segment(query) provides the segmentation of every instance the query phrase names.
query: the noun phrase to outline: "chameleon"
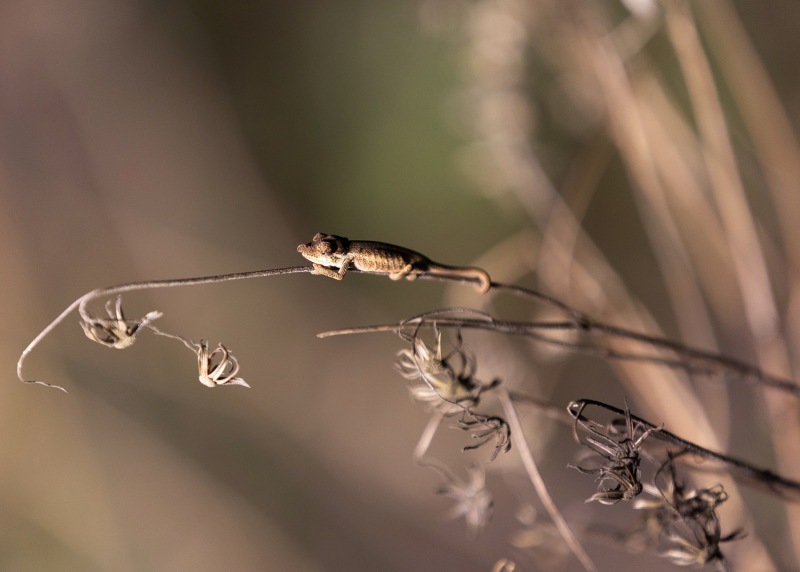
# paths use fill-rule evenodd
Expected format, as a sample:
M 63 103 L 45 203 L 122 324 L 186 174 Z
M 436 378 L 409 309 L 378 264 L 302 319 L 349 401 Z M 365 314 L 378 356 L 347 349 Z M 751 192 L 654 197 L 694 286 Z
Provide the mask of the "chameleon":
M 344 237 L 322 233 L 317 233 L 309 243 L 299 245 L 296 250 L 305 258 L 313 263 L 313 274 L 323 275 L 340 281 L 351 266 L 363 272 L 386 274 L 393 280 L 407 279 L 412 281 L 420 274 L 446 275 L 465 278 L 476 282 L 475 286 L 481 294 L 488 292 L 491 286 L 491 278 L 485 270 L 473 267 L 455 267 L 435 262 L 422 254 L 404 247 L 375 241 L 350 240 Z

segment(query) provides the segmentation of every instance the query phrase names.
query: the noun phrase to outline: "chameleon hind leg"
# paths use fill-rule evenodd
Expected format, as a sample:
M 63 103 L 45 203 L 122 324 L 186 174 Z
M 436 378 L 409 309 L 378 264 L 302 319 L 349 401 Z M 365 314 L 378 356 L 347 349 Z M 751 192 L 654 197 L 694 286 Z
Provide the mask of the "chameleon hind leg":
M 412 272 L 414 270 L 414 266 L 411 264 L 406 264 L 400 271 L 388 273 L 391 280 L 399 280 L 405 277 L 409 280 L 413 280 L 416 279 L 416 274 Z

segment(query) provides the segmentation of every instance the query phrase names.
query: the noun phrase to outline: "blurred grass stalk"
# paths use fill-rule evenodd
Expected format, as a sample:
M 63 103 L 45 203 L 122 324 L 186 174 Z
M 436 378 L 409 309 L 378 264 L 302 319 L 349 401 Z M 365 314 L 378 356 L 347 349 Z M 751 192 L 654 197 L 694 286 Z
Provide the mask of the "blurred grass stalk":
M 800 267 L 800 203 L 795 196 L 800 173 L 800 148 L 782 105 L 730 1 L 692 2 L 685 0 L 629 3 L 632 10 L 612 25 L 611 2 L 484 0 L 465 7 L 466 41 L 464 48 L 466 112 L 472 145 L 465 151 L 463 166 L 488 195 L 512 198 L 521 205 L 536 230 L 510 239 L 504 247 L 538 251 L 537 257 L 504 257 L 499 279 L 521 276 L 533 268 L 543 287 L 602 320 L 656 333 L 660 326 L 630 290 L 582 226 L 582 218 L 613 157 L 624 164 L 629 189 L 650 242 L 683 341 L 712 350 L 719 349 L 716 331 L 737 332 L 758 365 L 769 373 L 796 378 Z M 624 388 L 649 415 L 694 441 L 716 449 L 726 450 L 731 423 L 727 385 L 696 390 L 682 374 L 639 363 L 613 364 Z M 582 141 L 561 184 L 552 181 L 538 158 L 537 137 L 547 138 L 534 126 L 536 83 L 529 70 L 542 67 L 558 87 L 564 117 L 580 120 Z M 796 479 L 800 474 L 800 418 L 796 402 L 759 390 L 749 422 L 769 426 L 777 470 Z M 768 570 L 776 567 L 753 527 L 733 481 L 723 482 L 732 499 L 723 512 L 726 528 L 748 527 L 748 539 L 729 547 L 732 565 L 741 570 Z M 800 564 L 800 508 L 785 506 L 794 565 Z M 647 45 L 655 36 L 668 44 L 670 53 L 651 53 Z M 776 218 L 779 227 L 773 230 L 755 212 Z M 743 176 L 742 155 L 757 166 Z M 621 340 L 614 349 L 626 350 Z M 766 408 L 754 407 L 759 398 Z

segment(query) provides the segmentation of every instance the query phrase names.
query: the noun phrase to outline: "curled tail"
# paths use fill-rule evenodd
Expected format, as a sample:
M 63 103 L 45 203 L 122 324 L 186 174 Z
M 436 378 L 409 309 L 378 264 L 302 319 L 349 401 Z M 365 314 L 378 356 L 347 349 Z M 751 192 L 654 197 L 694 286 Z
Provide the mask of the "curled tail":
M 475 287 L 481 293 L 485 294 L 491 289 L 491 279 L 488 273 L 483 269 L 475 267 L 456 267 L 432 263 L 426 268 L 427 272 L 431 274 L 453 276 L 462 277 L 476 281 Z

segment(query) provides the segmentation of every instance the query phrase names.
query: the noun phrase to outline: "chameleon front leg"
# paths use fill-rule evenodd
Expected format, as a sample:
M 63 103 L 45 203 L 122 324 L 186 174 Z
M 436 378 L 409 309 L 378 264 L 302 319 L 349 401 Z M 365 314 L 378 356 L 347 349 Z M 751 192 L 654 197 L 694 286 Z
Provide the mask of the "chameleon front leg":
M 338 271 L 334 267 L 330 267 L 315 263 L 313 265 L 313 269 L 312 274 L 321 275 L 338 280 L 342 280 L 347 271 L 350 264 L 354 258 L 352 255 L 348 255 L 343 258 Z

